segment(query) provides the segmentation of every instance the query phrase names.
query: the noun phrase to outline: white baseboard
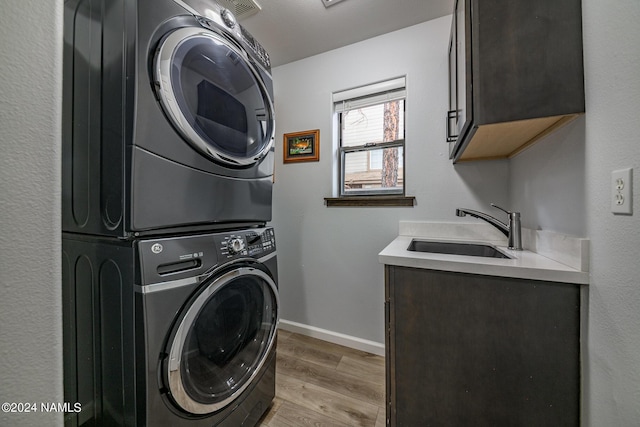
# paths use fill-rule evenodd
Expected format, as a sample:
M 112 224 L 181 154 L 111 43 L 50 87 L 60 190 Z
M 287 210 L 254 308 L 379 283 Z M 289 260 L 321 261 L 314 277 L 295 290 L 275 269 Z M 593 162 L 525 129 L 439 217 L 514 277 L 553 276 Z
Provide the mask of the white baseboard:
M 382 356 L 385 356 L 385 348 L 384 344 L 355 337 L 295 322 L 282 319 L 280 319 L 279 324 L 280 329 L 308 336 L 355 349 Z

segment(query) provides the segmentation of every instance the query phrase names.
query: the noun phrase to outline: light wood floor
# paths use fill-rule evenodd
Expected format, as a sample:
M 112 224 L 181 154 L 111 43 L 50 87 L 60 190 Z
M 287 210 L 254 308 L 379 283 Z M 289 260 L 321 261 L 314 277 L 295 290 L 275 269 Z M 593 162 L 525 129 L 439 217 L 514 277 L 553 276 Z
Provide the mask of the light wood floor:
M 278 332 L 276 380 L 276 396 L 272 405 L 261 421 L 259 427 L 277 427 L 326 426 L 349 427 L 361 426 L 380 427 L 385 426 L 385 415 L 384 400 L 385 387 L 384 358 L 379 356 L 341 346 L 305 336 L 282 330 Z

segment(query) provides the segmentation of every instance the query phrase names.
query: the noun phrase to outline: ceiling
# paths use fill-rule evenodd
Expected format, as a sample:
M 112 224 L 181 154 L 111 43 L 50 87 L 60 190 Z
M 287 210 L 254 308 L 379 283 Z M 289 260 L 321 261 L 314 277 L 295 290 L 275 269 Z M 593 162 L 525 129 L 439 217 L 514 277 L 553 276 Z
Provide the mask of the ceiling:
M 321 0 L 257 0 L 263 10 L 239 22 L 263 45 L 269 54 L 274 67 L 351 44 L 376 36 L 450 14 L 453 9 L 453 0 L 344 0 L 326 8 Z

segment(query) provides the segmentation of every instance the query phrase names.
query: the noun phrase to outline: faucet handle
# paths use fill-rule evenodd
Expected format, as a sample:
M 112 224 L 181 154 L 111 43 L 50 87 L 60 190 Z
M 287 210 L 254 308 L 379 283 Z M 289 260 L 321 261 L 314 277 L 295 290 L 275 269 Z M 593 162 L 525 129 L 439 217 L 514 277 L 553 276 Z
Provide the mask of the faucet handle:
M 509 215 L 510 213 L 511 215 L 511 212 L 493 203 L 490 203 L 491 206 L 500 210 L 504 212 Z
M 517 212 L 512 212 L 505 209 L 493 203 L 489 204 L 493 207 L 498 209 L 504 212 L 509 215 L 514 214 L 520 214 Z
M 523 249 L 522 245 L 521 228 L 520 216 L 520 212 L 512 212 L 505 209 L 492 203 L 491 202 L 491 206 L 500 210 L 504 212 L 508 215 L 509 219 L 508 224 L 508 245 L 509 249 L 519 250 Z

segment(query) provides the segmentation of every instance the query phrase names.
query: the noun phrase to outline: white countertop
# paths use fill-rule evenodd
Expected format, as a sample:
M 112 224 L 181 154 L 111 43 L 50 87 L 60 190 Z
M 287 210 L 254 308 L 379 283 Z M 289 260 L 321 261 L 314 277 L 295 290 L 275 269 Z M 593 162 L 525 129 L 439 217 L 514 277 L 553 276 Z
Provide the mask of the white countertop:
M 494 236 L 489 236 L 485 239 L 477 239 L 483 235 L 477 232 L 478 228 L 473 224 L 468 224 L 476 231 L 472 233 L 460 233 L 460 224 L 455 225 L 458 229 L 455 234 L 442 235 L 442 230 L 447 228 L 447 223 L 424 223 L 428 227 L 417 227 L 423 231 L 416 231 L 415 223 L 401 225 L 401 234 L 379 253 L 379 262 L 389 265 L 496 276 L 578 284 L 589 284 L 589 272 L 584 270 L 586 262 L 583 263 L 582 268 L 576 268 L 551 259 L 548 252 L 546 256 L 527 250 L 518 251 L 507 249 L 506 245 Z M 503 252 L 513 257 L 512 259 L 493 258 L 410 251 L 407 249 L 414 238 L 422 240 L 455 241 L 491 244 Z M 436 235 L 428 230 L 437 229 L 441 232 Z M 556 259 L 565 259 L 566 255 L 560 254 Z M 531 241 L 531 247 L 542 246 Z M 581 247 L 588 250 L 588 246 L 583 243 Z M 567 240 L 567 236 L 563 236 L 562 242 Z M 468 238 L 469 234 L 473 236 L 472 240 Z M 582 244 L 585 239 L 578 239 Z

